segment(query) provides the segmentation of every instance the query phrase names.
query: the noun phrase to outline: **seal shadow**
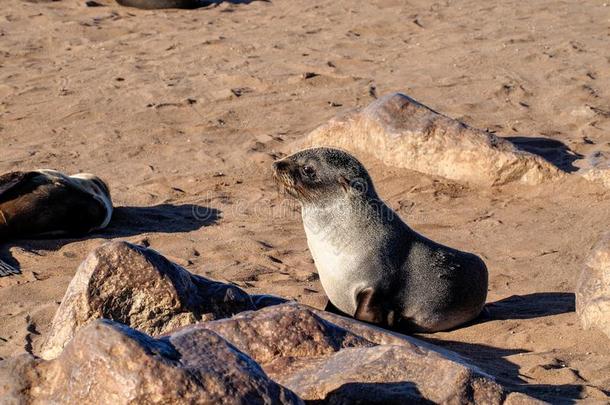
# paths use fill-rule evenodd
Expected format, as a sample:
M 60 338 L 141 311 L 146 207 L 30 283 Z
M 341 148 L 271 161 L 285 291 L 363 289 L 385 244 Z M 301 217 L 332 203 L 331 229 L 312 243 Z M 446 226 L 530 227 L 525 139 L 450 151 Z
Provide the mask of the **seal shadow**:
M 96 238 L 103 238 L 107 239 L 133 236 L 145 233 L 169 233 L 190 232 L 211 225 L 216 224 L 221 215 L 221 211 L 216 209 L 192 204 L 175 205 L 171 204 L 162 204 L 157 206 L 143 207 L 127 206 L 115 207 L 110 224 L 104 229 L 84 235 L 71 237 L 63 236 L 55 238 L 50 237 L 13 240 L 0 244 L 0 258 L 19 270 L 19 263 L 10 253 L 10 248 L 16 246 L 35 254 L 37 250 L 44 250 L 55 251 L 69 243 Z
M 517 149 L 537 155 L 569 174 L 580 169 L 573 165 L 574 162 L 584 158 L 584 156 L 573 151 L 565 144 L 558 140 L 550 138 L 539 137 L 513 136 L 511 137 L 503 137 L 503 139 L 510 141 Z
M 143 233 L 152 233 L 156 232 L 165 233 L 173 233 L 194 231 L 203 227 L 216 224 L 221 215 L 221 211 L 216 209 L 192 204 L 176 205 L 165 204 L 149 207 L 137 207 L 131 206 L 115 207 L 113 216 L 109 226 L 100 232 L 102 235 L 107 234 L 120 237 L 131 236 Z
M 483 310 L 479 316 L 471 321 L 448 330 L 451 331 L 495 320 L 521 320 L 562 314 L 575 311 L 575 293 L 551 292 L 542 292 L 523 295 L 514 295 L 495 302 L 486 303 Z
M 486 304 L 487 313 L 483 321 L 492 320 L 525 319 L 530 319 L 561 314 L 575 311 L 575 294 L 562 292 L 541 292 L 523 295 L 514 295 L 495 302 Z

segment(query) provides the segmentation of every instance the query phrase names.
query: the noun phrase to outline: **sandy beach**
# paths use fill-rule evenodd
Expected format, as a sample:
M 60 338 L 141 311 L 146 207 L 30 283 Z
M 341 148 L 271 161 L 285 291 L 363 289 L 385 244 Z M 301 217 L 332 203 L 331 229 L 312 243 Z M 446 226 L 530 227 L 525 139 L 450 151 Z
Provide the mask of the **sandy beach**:
M 11 241 L 0 246 L 0 254 L 18 264 L 23 275 L 0 278 L 0 358 L 26 352 L 37 354 L 70 280 L 89 251 L 108 240 L 125 240 L 149 246 L 196 274 L 235 284 L 249 292 L 277 294 L 322 309 L 327 301 L 310 254 L 296 203 L 279 194 L 271 175 L 271 162 L 293 151 L 308 133 L 335 116 L 365 105 L 388 93 L 400 91 L 442 113 L 510 140 L 572 174 L 590 166 L 595 159 L 610 161 L 610 4 L 600 1 L 397 1 L 228 1 L 200 9 L 146 11 L 122 7 L 109 0 L 97 0 L 103 7 L 88 7 L 80 0 L 41 1 L 3 0 L 0 27 L 0 172 L 50 167 L 67 173 L 92 172 L 107 180 L 117 209 L 108 229 L 81 239 Z M 575 312 L 574 289 L 586 256 L 610 223 L 610 189 L 576 175 L 539 185 L 475 186 L 385 165 L 364 153 L 358 155 L 369 170 L 379 193 L 411 227 L 435 241 L 480 255 L 489 266 L 489 319 L 453 331 L 418 335 L 422 339 L 457 352 L 510 388 L 556 404 L 585 399 L 606 402 L 610 396 L 610 340 L 599 331 L 582 329 Z

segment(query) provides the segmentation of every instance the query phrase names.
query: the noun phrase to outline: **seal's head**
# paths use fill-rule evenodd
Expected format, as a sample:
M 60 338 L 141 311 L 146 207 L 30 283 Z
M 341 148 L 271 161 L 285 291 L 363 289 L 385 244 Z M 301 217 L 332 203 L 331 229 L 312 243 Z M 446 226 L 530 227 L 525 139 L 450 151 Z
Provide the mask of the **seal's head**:
M 110 200 L 111 198 L 110 192 L 109 188 L 105 182 L 99 177 L 89 173 L 81 173 L 70 176 L 74 181 L 78 182 L 80 186 L 95 195 L 102 196 Z
M 66 181 L 86 192 L 106 200 L 111 201 L 111 194 L 108 186 L 102 179 L 95 175 L 90 173 L 80 173 L 68 176 L 58 171 L 50 169 L 39 169 L 35 171 L 50 178 L 57 179 L 62 179 L 62 181 Z
M 362 164 L 354 157 L 345 151 L 332 148 L 320 147 L 303 150 L 273 163 L 274 177 L 280 188 L 303 203 L 320 203 L 327 200 L 349 196 L 364 196 L 375 197 L 376 195 L 370 176 Z
M 97 226 L 93 230 L 105 228 L 109 223 L 112 217 L 113 211 L 113 206 L 110 191 L 108 186 L 102 179 L 95 175 L 88 173 L 79 173 L 68 177 L 72 182 L 82 189 L 88 192 L 104 205 L 106 210 L 106 215 L 104 220 L 101 225 Z

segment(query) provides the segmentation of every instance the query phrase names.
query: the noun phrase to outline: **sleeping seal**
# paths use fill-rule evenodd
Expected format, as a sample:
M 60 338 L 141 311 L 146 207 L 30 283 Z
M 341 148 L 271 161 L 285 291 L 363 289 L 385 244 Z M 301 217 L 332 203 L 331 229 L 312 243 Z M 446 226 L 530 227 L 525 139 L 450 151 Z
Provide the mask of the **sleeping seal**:
M 57 235 L 83 235 L 92 231 L 105 228 L 110 221 L 113 210 L 109 189 L 103 181 L 94 175 L 85 173 L 68 176 L 54 170 L 38 170 L 26 172 L 11 172 L 0 176 L 0 241 L 4 240 L 27 237 L 41 237 Z M 0 260 L 0 276 L 18 273 L 17 270 Z
M 485 303 L 487 293 L 488 275 L 484 262 L 474 254 L 459 251 L 431 241 L 408 227 L 393 210 L 378 197 L 368 172 L 358 160 L 342 150 L 327 148 L 313 148 L 298 152 L 274 163 L 274 177 L 282 189 L 300 202 L 303 222 L 310 251 L 314 259 L 322 285 L 333 307 L 354 318 L 404 332 L 432 332 L 450 329 L 473 319 L 479 315 Z

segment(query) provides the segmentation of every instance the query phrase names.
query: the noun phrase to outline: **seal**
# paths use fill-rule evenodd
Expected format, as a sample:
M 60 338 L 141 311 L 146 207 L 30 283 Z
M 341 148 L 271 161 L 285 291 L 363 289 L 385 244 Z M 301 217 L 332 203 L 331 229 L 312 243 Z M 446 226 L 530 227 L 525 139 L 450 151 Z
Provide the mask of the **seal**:
M 25 237 L 45 237 L 59 235 L 79 236 L 104 228 L 109 224 L 113 211 L 112 201 L 108 187 L 100 178 L 91 174 L 83 173 L 69 176 L 53 170 L 19 171 L 7 173 L 0 176 L 0 240 L 6 240 Z M 0 276 L 18 273 L 13 267 L 0 260 Z
M 273 163 L 274 177 L 281 190 L 299 201 L 308 245 L 318 271 L 321 283 L 330 301 L 328 310 L 336 310 L 360 320 L 403 332 L 432 332 L 452 329 L 475 318 L 481 313 L 487 296 L 488 272 L 484 262 L 475 255 L 441 245 L 415 232 L 389 207 L 378 196 L 368 172 L 356 158 L 342 150 L 330 148 L 313 148 L 303 150 Z
M 124 6 L 150 10 L 155 9 L 166 9 L 170 8 L 185 9 L 193 9 L 205 6 L 213 3 L 213 1 L 193 0 L 116 0 L 118 4 Z

